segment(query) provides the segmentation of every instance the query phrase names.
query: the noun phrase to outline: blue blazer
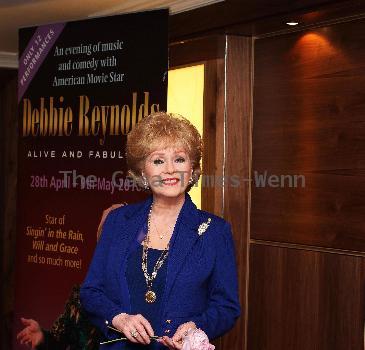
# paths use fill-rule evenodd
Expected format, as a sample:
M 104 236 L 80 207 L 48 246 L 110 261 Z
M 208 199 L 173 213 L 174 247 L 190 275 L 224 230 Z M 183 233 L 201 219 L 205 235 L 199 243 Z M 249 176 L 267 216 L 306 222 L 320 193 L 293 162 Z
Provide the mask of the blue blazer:
M 221 218 L 204 211 L 198 210 L 187 193 L 184 204 L 178 217 L 170 243 L 167 274 L 159 328 L 154 330 L 156 335 L 173 335 L 179 325 L 185 322 L 192 321 L 200 328 L 205 331 L 210 339 L 216 338 L 231 329 L 240 314 L 237 277 L 234 249 L 230 225 Z M 146 221 L 152 201 L 151 197 L 144 202 L 125 206 L 114 210 L 108 216 L 103 227 L 103 231 L 95 252 L 85 280 L 81 287 L 80 294 L 81 303 L 87 312 L 92 323 L 102 330 L 106 337 L 112 339 L 118 336 L 112 333 L 106 327 L 118 313 L 131 313 L 129 292 L 125 273 L 129 249 L 134 242 L 141 227 Z M 123 349 L 124 341 L 108 346 L 108 349 Z M 202 224 L 210 222 L 208 228 L 200 234 Z

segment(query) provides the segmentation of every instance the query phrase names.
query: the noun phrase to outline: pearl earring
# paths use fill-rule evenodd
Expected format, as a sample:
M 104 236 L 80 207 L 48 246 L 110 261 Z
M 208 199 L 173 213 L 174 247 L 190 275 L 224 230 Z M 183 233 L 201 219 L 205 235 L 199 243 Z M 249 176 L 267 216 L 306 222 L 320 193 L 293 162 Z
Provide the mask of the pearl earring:
M 189 186 L 190 185 L 193 185 L 195 181 L 194 180 L 193 176 L 193 172 L 192 172 L 190 177 L 188 181 Z

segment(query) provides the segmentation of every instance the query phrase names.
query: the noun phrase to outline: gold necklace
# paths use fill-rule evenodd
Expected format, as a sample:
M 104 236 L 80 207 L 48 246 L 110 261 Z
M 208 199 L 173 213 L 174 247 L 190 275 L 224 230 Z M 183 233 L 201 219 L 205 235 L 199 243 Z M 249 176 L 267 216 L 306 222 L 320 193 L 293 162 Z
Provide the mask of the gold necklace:
M 164 234 L 161 234 L 159 230 L 157 228 L 155 221 L 151 219 L 153 222 L 153 224 L 155 228 L 159 238 L 162 240 L 164 238 L 168 231 Z
M 147 286 L 147 291 L 145 294 L 145 301 L 148 303 L 153 303 L 156 301 L 157 297 L 156 293 L 152 289 L 152 284 L 157 275 L 158 271 L 162 266 L 168 255 L 169 251 L 169 242 L 166 248 L 162 252 L 155 265 L 150 276 L 148 273 L 147 267 L 148 265 L 148 248 L 150 232 L 151 221 L 152 211 L 153 204 L 152 203 L 148 216 L 147 231 L 147 235 L 143 242 L 142 263 L 142 271 L 143 271 Z

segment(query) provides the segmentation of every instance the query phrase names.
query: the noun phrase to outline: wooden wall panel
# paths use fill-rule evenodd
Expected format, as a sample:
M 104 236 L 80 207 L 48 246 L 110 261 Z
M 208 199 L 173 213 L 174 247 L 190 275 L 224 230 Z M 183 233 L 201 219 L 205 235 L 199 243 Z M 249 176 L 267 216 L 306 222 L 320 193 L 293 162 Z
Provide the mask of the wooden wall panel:
M 219 216 L 223 216 L 223 187 L 213 185 L 210 180 L 206 181 L 203 179 L 210 179 L 212 175 L 221 178 L 223 177 L 223 168 L 224 150 L 222 146 L 222 141 L 224 137 L 224 65 L 224 59 L 220 58 L 214 60 L 205 61 L 204 105 L 204 128 L 203 132 L 204 138 L 203 168 L 202 189 L 202 208 L 207 211 L 214 213 Z
M 250 271 L 248 349 L 253 350 L 363 350 L 364 346 L 365 292 L 365 258 L 335 254 L 252 244 L 250 251 Z
M 253 134 L 253 174 L 251 236 L 255 239 L 303 244 L 359 251 L 365 251 L 365 139 L 365 23 L 365 19 L 304 32 L 257 40 L 255 46 L 254 111 Z M 280 187 L 260 186 L 257 178 L 265 173 L 269 175 L 298 175 L 297 181 L 298 187 L 290 187 L 289 178 L 284 178 L 282 188 L 280 182 L 275 183 Z
M 181 41 L 169 44 L 169 68 L 175 68 L 179 66 L 192 65 L 197 64 L 200 62 L 213 62 L 217 59 L 224 59 L 225 39 L 223 35 L 218 36 L 209 36 L 186 41 Z
M 246 349 L 246 336 L 248 272 L 249 226 L 249 208 L 250 184 L 248 180 L 250 172 L 251 151 L 252 95 L 253 53 L 253 43 L 252 38 L 233 36 L 227 36 L 226 48 L 225 115 L 225 140 L 220 141 L 224 151 L 225 157 L 223 165 L 224 182 L 223 205 L 224 218 L 231 223 L 236 249 L 241 307 L 242 307 L 242 315 L 231 332 L 223 337 L 222 349 Z M 239 182 L 232 181 L 234 176 Z

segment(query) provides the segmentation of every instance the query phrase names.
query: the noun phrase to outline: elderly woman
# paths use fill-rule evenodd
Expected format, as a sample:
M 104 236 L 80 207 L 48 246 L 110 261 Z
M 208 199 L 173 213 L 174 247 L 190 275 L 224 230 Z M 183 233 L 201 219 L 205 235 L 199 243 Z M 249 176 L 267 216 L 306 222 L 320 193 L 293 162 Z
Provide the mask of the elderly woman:
M 143 188 L 153 193 L 145 202 L 125 206 L 111 211 L 103 226 L 103 232 L 80 292 L 82 304 L 94 324 L 99 327 L 108 339 L 116 339 L 118 334 L 110 328 L 118 329 L 129 341 L 112 342 L 104 346 L 113 349 L 181 349 L 183 336 L 192 328 L 200 328 L 212 339 L 225 333 L 232 327 L 240 312 L 233 241 L 229 224 L 217 216 L 197 209 L 186 192 L 199 180 L 202 149 L 201 137 L 195 127 L 184 118 L 160 112 L 145 118 L 129 133 L 127 143 L 127 159 L 131 174 Z

